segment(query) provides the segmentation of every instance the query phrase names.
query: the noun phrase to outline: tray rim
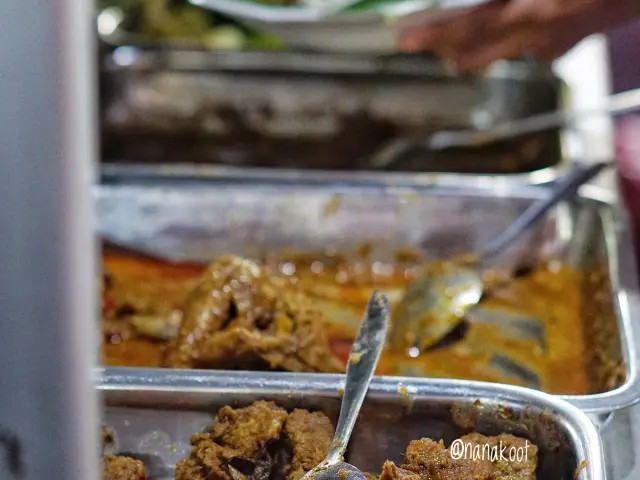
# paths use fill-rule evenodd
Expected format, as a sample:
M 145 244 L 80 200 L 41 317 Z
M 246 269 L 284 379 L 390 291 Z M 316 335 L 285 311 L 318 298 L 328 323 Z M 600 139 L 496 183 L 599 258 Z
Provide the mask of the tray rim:
M 409 391 L 412 398 L 431 400 L 472 402 L 478 399 L 493 403 L 512 403 L 535 407 L 541 410 L 551 410 L 555 421 L 565 429 L 571 440 L 578 459 L 587 459 L 587 465 L 577 480 L 606 480 L 603 444 L 597 428 L 588 415 L 572 404 L 555 396 L 523 387 L 475 381 L 443 379 L 377 376 L 372 381 L 368 395 L 387 397 L 395 395 L 402 397 L 401 386 Z M 173 394 L 196 393 L 211 395 L 218 393 L 246 392 L 257 391 L 267 397 L 271 394 L 339 396 L 339 390 L 343 387 L 346 375 L 340 374 L 314 374 L 263 372 L 243 372 L 239 377 L 238 372 L 195 370 L 174 371 L 163 369 L 151 369 L 101 368 L 94 373 L 99 379 L 97 390 L 102 393 L 111 392 L 130 392 L 153 391 Z
M 257 50 L 244 50 L 236 51 L 214 50 L 164 45 L 160 43 L 122 43 L 106 43 L 110 49 L 100 66 L 103 71 L 155 71 L 216 72 L 255 73 L 276 72 L 293 74 L 297 72 L 333 75 L 356 74 L 385 74 L 415 76 L 429 75 L 454 80 L 460 80 L 460 74 L 435 57 L 424 54 L 337 52 L 285 50 L 281 51 Z M 503 60 L 497 62 L 479 78 L 486 80 L 503 79 L 525 81 L 542 81 L 553 82 L 560 88 L 566 85 L 563 79 L 557 75 L 549 65 L 537 62 L 519 60 Z M 118 62 L 114 55 L 119 48 L 127 52 L 128 62 Z
M 271 182 L 306 185 L 310 184 L 322 186 L 331 185 L 392 187 L 391 186 L 422 188 L 426 187 L 499 188 L 500 192 L 508 190 L 510 185 L 541 185 L 554 181 L 571 168 L 564 159 L 558 165 L 531 172 L 515 174 L 489 174 L 485 175 L 454 173 L 359 171 L 348 172 L 327 170 L 303 170 L 250 167 L 231 167 L 215 165 L 186 164 L 153 164 L 114 162 L 104 162 L 101 166 L 101 175 L 102 182 L 136 181 L 142 179 L 149 179 L 153 181 L 204 181 Z
M 626 380 L 620 387 L 603 393 L 583 395 L 555 395 L 589 414 L 606 414 L 640 403 L 640 325 L 635 324 L 634 319 L 640 319 L 640 286 L 635 268 L 625 268 L 635 264 L 635 259 L 628 219 L 620 206 L 616 195 L 607 189 L 593 185 L 586 185 L 580 190 L 579 198 L 593 202 L 599 206 L 599 215 L 603 223 L 608 260 L 607 265 L 614 295 L 621 350 L 626 366 Z M 446 193 L 458 191 L 464 194 L 481 194 L 498 198 L 537 198 L 545 193 L 545 185 L 520 185 L 512 181 L 511 177 L 490 177 L 468 176 L 465 181 L 459 181 L 458 175 L 432 176 L 431 182 L 427 184 L 408 183 L 404 185 L 392 184 L 383 181 L 353 182 L 338 179 L 332 183 L 320 178 L 308 185 L 296 180 L 282 180 L 286 185 L 296 188 L 319 188 L 325 191 L 351 191 L 370 188 L 374 191 L 381 189 L 392 194 L 400 194 L 407 190 L 419 194 L 427 194 L 442 190 Z M 196 180 L 203 185 L 213 185 L 222 181 L 226 188 L 273 185 L 265 180 L 242 177 L 207 176 L 195 177 L 175 175 L 174 169 L 165 170 L 153 169 L 146 175 L 138 170 L 132 170 L 123 175 L 122 169 L 113 170 L 103 169 L 102 183 L 96 186 L 94 199 L 98 197 L 101 188 L 150 185 L 166 187 L 173 185 L 184 189 L 191 181 Z M 167 369 L 182 376 L 184 371 Z M 131 371 L 146 370 L 131 367 L 126 369 Z M 112 372 L 109 366 L 105 371 Z

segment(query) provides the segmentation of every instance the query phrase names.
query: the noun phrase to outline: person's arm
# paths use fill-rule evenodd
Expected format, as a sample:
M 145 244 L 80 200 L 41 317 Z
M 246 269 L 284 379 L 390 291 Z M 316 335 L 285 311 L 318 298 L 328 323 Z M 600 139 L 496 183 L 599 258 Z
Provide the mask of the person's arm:
M 417 25 L 409 18 L 405 24 L 400 24 L 402 32 L 399 48 L 404 51 L 431 51 L 451 62 L 464 71 L 477 72 L 483 70 L 496 60 L 530 56 L 545 60 L 553 60 L 564 53 L 585 37 L 640 18 L 640 2 L 635 0 L 514 0 L 506 1 L 498 0 L 434 24 Z

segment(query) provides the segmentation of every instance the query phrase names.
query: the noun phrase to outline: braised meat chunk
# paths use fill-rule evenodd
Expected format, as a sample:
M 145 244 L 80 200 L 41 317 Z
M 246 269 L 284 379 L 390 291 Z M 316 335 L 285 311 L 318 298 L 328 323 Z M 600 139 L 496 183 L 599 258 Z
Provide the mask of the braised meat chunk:
M 236 409 L 225 407 L 219 411 L 217 421 L 213 426 L 210 433 L 194 434 L 191 439 L 193 447 L 190 456 L 177 462 L 175 480 L 274 480 L 297 479 L 318 463 L 327 455 L 333 434 L 333 428 L 328 418 L 323 414 L 297 410 L 290 414 L 272 402 L 258 401 L 246 408 Z
M 388 461 L 383 464 L 382 472 L 378 480 L 422 480 L 422 477 L 416 473 L 396 466 L 392 461 Z
M 123 456 L 109 455 L 108 452 L 116 449 L 116 440 L 114 432 L 103 423 L 101 426 L 102 448 L 103 459 L 102 460 L 103 480 L 147 480 L 147 472 L 144 464 L 140 461 L 129 457 Z
M 217 420 L 212 427 L 211 436 L 216 443 L 234 452 L 236 456 L 251 456 L 270 441 L 279 439 L 287 417 L 287 412 L 271 402 L 259 401 L 245 408 L 235 409 L 224 407 L 218 412 Z
M 249 479 L 256 480 L 270 477 L 272 470 L 279 468 L 277 451 L 280 447 L 279 442 L 286 418 L 288 413 L 271 402 L 259 401 L 248 407 L 235 410 L 229 407 L 223 407 L 218 413 L 218 420 L 213 426 L 210 433 L 194 434 L 191 439 L 193 447 L 190 457 L 182 460 L 176 466 L 176 480 L 209 480 L 213 479 L 234 480 L 235 471 Z
M 103 480 L 147 480 L 147 473 L 144 464 L 140 461 L 132 458 L 121 456 L 107 456 L 103 458 Z
M 177 337 L 169 347 L 165 362 L 166 366 L 174 368 L 265 369 L 305 372 L 344 372 L 344 366 L 331 350 L 324 329 L 324 319 L 321 313 L 314 309 L 309 299 L 284 279 L 269 275 L 254 262 L 234 256 L 226 256 L 221 258 L 208 269 L 185 303 L 182 323 Z
M 285 424 L 285 431 L 291 447 L 292 455 L 289 471 L 288 480 L 297 480 L 323 460 L 329 451 L 334 432 L 334 428 L 327 416 L 320 412 L 311 413 L 306 410 L 296 409 L 289 415 Z
M 537 462 L 537 447 L 524 439 L 506 434 L 490 437 L 474 433 L 459 438 L 459 445 L 463 448 L 456 451 L 455 455 L 440 442 L 427 439 L 412 441 L 406 449 L 404 464 L 399 468 L 391 462 L 385 463 L 380 480 L 535 480 L 535 473 Z M 515 456 L 510 457 L 512 450 Z

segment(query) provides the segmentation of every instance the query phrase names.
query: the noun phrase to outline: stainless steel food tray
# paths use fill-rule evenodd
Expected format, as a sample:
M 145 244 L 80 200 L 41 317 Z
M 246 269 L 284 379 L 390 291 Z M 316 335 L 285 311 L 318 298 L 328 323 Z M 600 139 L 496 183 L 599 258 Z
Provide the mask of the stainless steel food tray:
M 292 247 L 304 251 L 323 251 L 331 249 L 345 253 L 353 252 L 364 243 L 372 243 L 372 260 L 389 261 L 402 247 L 418 247 L 433 256 L 447 256 L 473 251 L 505 227 L 535 199 L 546 194 L 545 188 L 515 186 L 508 183 L 485 183 L 478 179 L 475 188 L 438 185 L 427 187 L 389 187 L 379 184 L 357 186 L 341 183 L 315 185 L 284 183 L 269 185 L 247 181 L 187 178 L 110 175 L 105 173 L 102 184 L 95 187 L 100 234 L 114 241 L 173 260 L 192 260 L 206 262 L 225 252 L 257 258 Z M 606 413 L 636 403 L 640 398 L 640 380 L 638 376 L 638 359 L 640 303 L 634 259 L 627 222 L 606 192 L 595 187 L 583 188 L 580 198 L 575 203 L 562 205 L 520 243 L 504 253 L 496 263 L 508 265 L 551 256 L 568 262 L 587 272 L 594 268 L 604 267 L 609 277 L 606 309 L 598 319 L 605 324 L 599 326 L 606 334 L 595 336 L 588 346 L 585 361 L 589 367 L 593 394 L 566 397 L 571 403 L 590 413 Z M 626 369 L 623 384 L 613 389 L 607 385 L 608 378 L 599 378 L 596 372 L 605 367 L 596 351 L 603 352 L 611 360 L 624 362 Z M 584 329 L 596 329 L 590 322 Z M 594 294 L 586 289 L 585 298 Z
M 583 459 L 588 463 L 576 480 L 605 480 L 603 452 L 597 429 L 584 413 L 569 404 L 551 396 L 526 389 L 474 382 L 458 382 L 380 377 L 373 380 L 345 459 L 365 471 L 378 472 L 387 458 L 402 464 L 402 455 L 409 441 L 425 437 L 451 442 L 465 432 L 474 431 L 489 435 L 510 433 L 527 438 L 539 447 L 538 480 L 573 480 L 576 468 Z M 324 411 L 334 422 L 339 405 L 339 389 L 344 385 L 342 376 L 262 373 L 224 373 L 192 371 L 185 374 L 159 370 L 136 371 L 113 370 L 103 374 L 100 388 L 106 404 L 104 420 L 115 432 L 118 445 L 117 451 L 144 460 L 154 480 L 173 478 L 172 466 L 190 453 L 189 438 L 192 433 L 205 431 L 212 424 L 212 417 L 222 405 L 243 406 L 260 399 L 272 400 L 286 408 L 305 408 Z
M 385 172 L 372 172 L 367 162 L 374 151 L 399 136 L 424 137 L 434 130 L 479 126 L 494 121 L 505 121 L 556 109 L 563 105 L 563 85 L 546 66 L 522 61 L 497 64 L 485 77 L 465 77 L 453 74 L 434 58 L 421 56 L 272 52 L 214 52 L 121 46 L 106 55 L 102 67 L 102 156 L 105 163 L 185 165 L 216 165 L 207 172 L 213 175 L 236 173 L 272 178 L 295 175 L 319 177 L 336 171 L 353 181 L 370 174 L 388 181 L 419 180 L 418 173 L 479 174 L 511 174 L 531 183 L 544 179 L 549 170 L 565 164 L 566 134 L 554 130 L 481 149 L 434 152 L 413 158 Z

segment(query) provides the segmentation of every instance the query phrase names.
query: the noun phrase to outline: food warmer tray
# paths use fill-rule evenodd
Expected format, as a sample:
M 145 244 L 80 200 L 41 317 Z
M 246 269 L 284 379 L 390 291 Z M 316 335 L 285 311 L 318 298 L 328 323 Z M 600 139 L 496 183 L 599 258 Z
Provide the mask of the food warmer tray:
M 502 122 L 561 108 L 565 91 L 562 82 L 546 67 L 527 61 L 500 62 L 484 77 L 457 76 L 432 57 L 399 55 L 381 56 L 347 54 L 278 52 L 217 52 L 139 47 L 122 45 L 104 54 L 101 71 L 102 158 L 105 164 L 204 165 L 209 175 L 255 176 L 270 179 L 295 176 L 330 178 L 335 171 L 352 181 L 371 176 L 391 181 L 425 182 L 424 173 L 493 175 L 509 174 L 527 183 L 545 182 L 554 171 L 566 165 L 570 133 L 553 130 L 477 150 L 460 149 L 411 157 L 384 172 L 373 171 L 367 162 L 374 151 L 398 137 L 424 138 L 431 132 L 442 129 L 481 127 L 489 122 Z
M 446 257 L 475 250 L 508 225 L 533 201 L 546 193 L 543 187 L 477 183 L 474 188 L 437 185 L 426 187 L 390 187 L 382 185 L 303 185 L 284 182 L 277 185 L 205 178 L 144 177 L 103 174 L 103 183 L 95 188 L 100 234 L 105 238 L 170 260 L 208 262 L 225 252 L 257 258 L 292 247 L 307 252 L 332 250 L 347 253 L 354 251 L 364 244 L 371 244 L 372 261 L 392 261 L 396 252 L 406 247 L 415 247 L 436 256 Z M 552 256 L 587 272 L 606 270 L 603 308 L 599 315 L 589 316 L 587 305 L 582 320 L 586 345 L 584 362 L 589 366 L 590 394 L 563 397 L 587 413 L 604 414 L 635 404 L 640 397 L 638 362 L 640 300 L 634 259 L 627 220 L 606 191 L 591 186 L 583 188 L 576 202 L 561 205 L 519 243 L 508 250 L 498 259 L 496 265 L 510 265 Z M 622 379 L 611 386 L 607 360 L 623 366 Z M 585 298 L 594 296 L 587 283 L 582 294 Z
M 402 464 L 402 454 L 409 441 L 425 437 L 444 440 L 446 444 L 470 430 L 489 435 L 510 433 L 527 438 L 539 447 L 538 480 L 573 480 L 577 467 L 584 459 L 588 462 L 576 480 L 606 480 L 601 442 L 596 427 L 580 409 L 552 396 L 522 388 L 476 382 L 379 377 L 373 380 L 345 459 L 364 471 L 377 472 L 387 458 Z M 288 409 L 301 408 L 324 411 L 335 422 L 344 377 L 338 375 L 281 374 L 254 372 L 233 373 L 193 371 L 179 375 L 172 371 L 152 370 L 137 372 L 116 369 L 103 373 L 100 387 L 106 406 L 104 421 L 115 433 L 118 452 L 144 461 L 153 480 L 173 478 L 173 464 L 190 453 L 189 438 L 192 433 L 205 431 L 212 424 L 212 417 L 222 405 L 240 407 L 260 399 L 271 400 Z

